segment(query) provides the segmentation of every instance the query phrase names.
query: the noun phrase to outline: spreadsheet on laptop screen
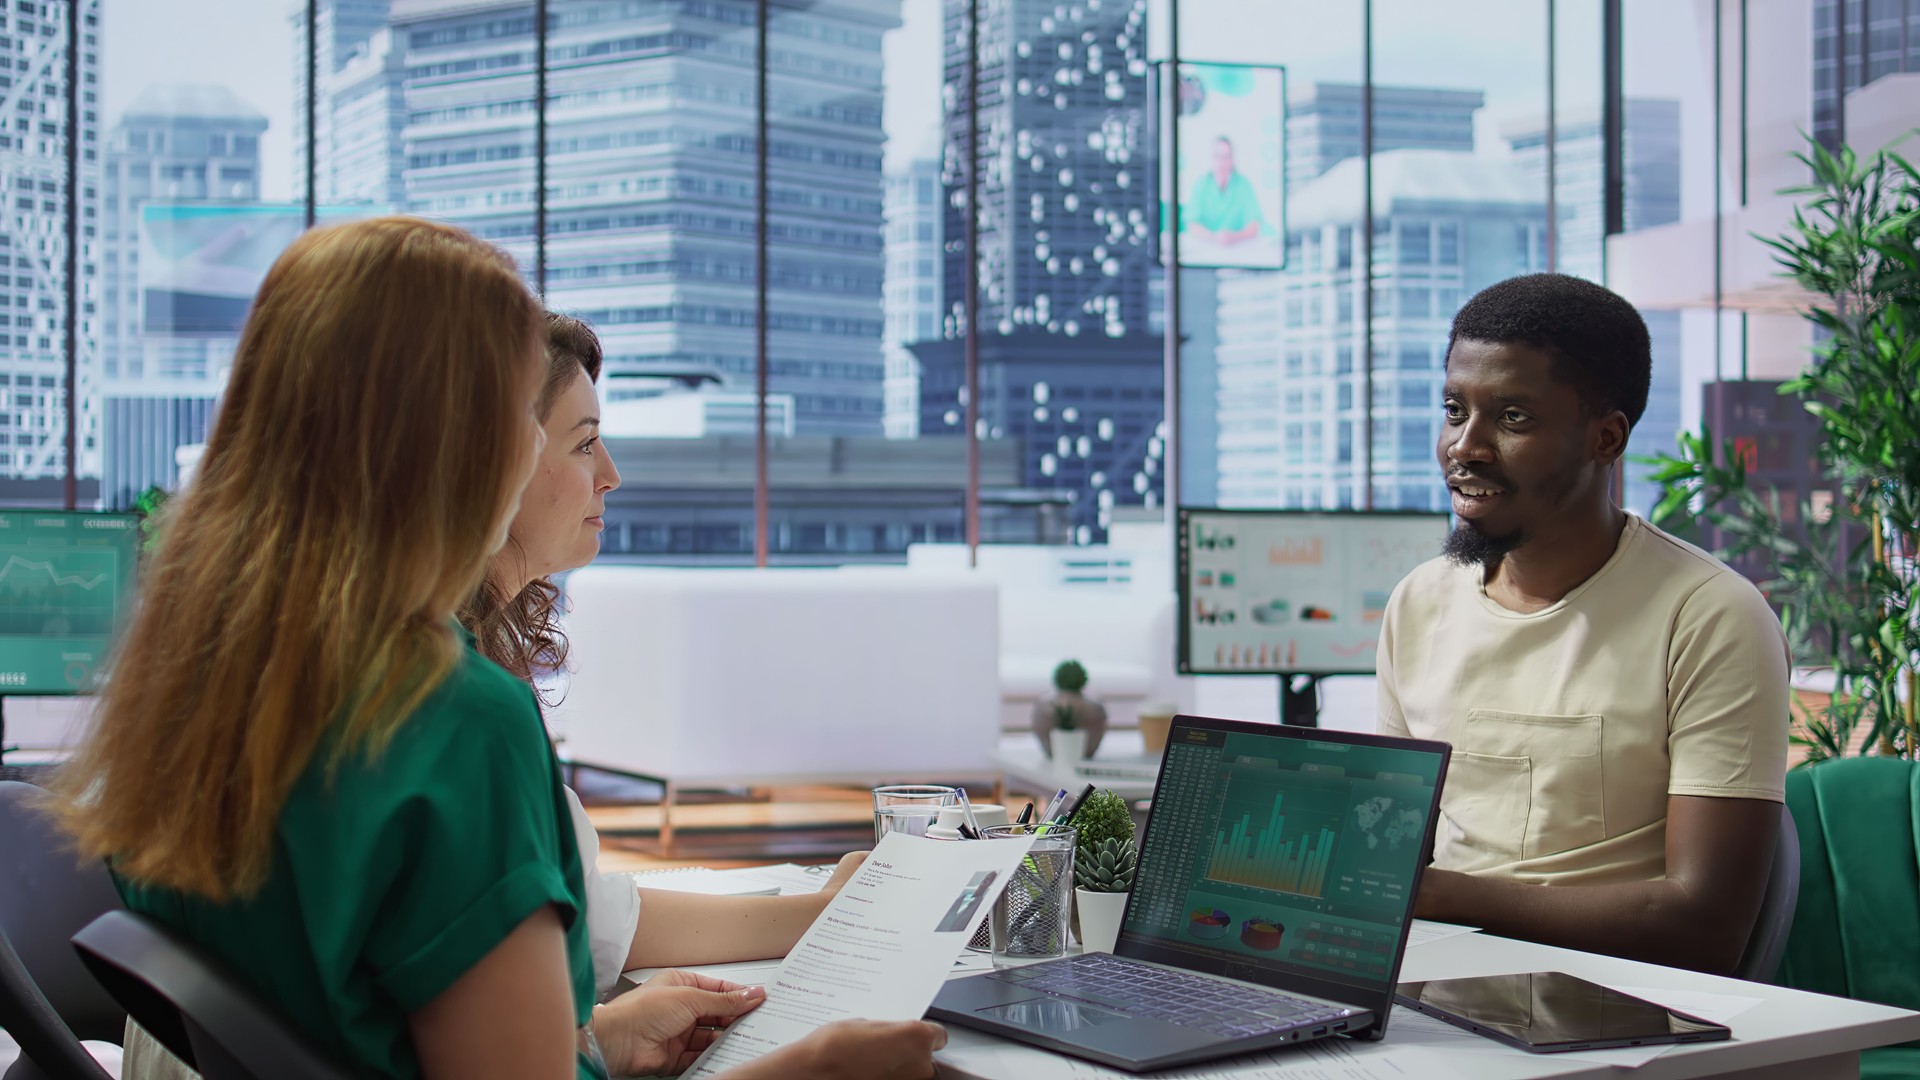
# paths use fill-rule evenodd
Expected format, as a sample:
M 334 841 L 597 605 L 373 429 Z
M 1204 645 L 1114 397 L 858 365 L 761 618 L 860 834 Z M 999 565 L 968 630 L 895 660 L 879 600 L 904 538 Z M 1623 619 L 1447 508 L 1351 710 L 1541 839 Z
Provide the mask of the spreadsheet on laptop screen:
M 1285 736 L 1177 727 L 1169 744 L 1125 929 L 1162 947 L 1351 983 L 1384 985 L 1394 968 L 1394 953 L 1410 913 L 1433 794 L 1443 761 L 1436 752 Z

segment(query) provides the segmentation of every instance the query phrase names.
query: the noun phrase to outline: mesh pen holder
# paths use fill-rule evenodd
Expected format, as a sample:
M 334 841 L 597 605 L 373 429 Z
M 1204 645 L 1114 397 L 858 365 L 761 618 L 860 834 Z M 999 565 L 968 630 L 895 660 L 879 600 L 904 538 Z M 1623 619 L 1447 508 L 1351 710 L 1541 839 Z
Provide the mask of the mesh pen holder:
M 967 949 L 978 952 L 990 952 L 992 942 L 990 925 L 991 921 L 991 910 L 988 915 L 982 918 L 967 944 Z
M 1034 836 L 1034 843 L 993 906 L 988 921 L 992 954 L 1012 958 L 1060 957 L 1066 953 L 1074 883 L 1073 865 L 1078 831 L 1064 826 L 1043 826 L 1043 833 L 1028 825 L 991 826 L 982 831 L 987 840 Z

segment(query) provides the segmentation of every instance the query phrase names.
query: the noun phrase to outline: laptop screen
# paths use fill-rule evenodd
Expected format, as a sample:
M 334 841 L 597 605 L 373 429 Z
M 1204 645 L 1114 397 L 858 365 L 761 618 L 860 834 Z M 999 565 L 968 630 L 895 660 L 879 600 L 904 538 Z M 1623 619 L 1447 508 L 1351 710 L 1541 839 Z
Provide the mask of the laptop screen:
M 1299 975 L 1373 989 L 1389 989 L 1425 851 L 1436 786 L 1444 769 L 1444 750 L 1390 740 L 1252 725 L 1192 726 L 1184 718 L 1171 732 L 1122 934 L 1203 961 L 1195 967 L 1218 967 L 1223 960 L 1262 983 Z

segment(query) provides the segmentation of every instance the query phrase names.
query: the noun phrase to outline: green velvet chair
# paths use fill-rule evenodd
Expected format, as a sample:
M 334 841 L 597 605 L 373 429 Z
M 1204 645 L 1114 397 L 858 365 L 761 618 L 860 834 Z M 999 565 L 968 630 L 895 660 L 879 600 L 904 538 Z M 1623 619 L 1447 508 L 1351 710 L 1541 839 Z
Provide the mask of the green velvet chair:
M 1788 773 L 1787 800 L 1801 842 L 1801 870 L 1798 906 L 1775 982 L 1784 986 L 1920 1010 L 1920 763 L 1888 758 L 1866 757 L 1835 760 Z M 1862 1056 L 1862 1080 L 1920 1080 L 1920 1042 L 1867 1051 Z

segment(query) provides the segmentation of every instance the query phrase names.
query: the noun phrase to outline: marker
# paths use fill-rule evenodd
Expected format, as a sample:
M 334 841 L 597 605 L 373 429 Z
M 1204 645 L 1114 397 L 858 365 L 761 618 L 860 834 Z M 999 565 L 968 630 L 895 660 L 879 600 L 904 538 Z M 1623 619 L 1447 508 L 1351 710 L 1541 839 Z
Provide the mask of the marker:
M 1016 823 L 1023 826 L 1030 823 L 1035 809 L 1035 804 L 1030 799 L 1017 819 Z
M 1077 797 L 1073 799 L 1069 805 L 1063 809 L 1058 820 L 1061 824 L 1070 825 L 1082 804 L 1089 798 L 1095 789 L 1093 784 L 1089 783 Z

